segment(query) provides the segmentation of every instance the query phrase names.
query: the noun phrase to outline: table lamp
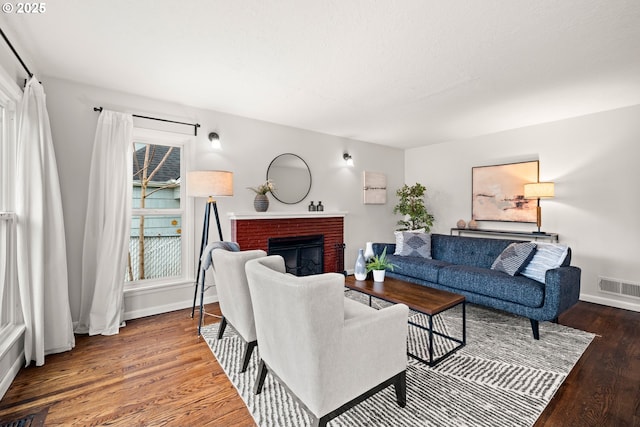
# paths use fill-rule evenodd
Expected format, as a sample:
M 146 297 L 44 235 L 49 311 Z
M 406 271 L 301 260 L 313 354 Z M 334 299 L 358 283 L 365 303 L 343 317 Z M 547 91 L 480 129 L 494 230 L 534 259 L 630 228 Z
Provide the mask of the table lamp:
M 541 213 L 540 198 L 554 198 L 554 182 L 538 182 L 534 183 L 524 184 L 524 199 L 537 199 L 536 216 L 537 231 L 532 232 L 535 234 L 546 234 L 543 232 L 541 232 Z

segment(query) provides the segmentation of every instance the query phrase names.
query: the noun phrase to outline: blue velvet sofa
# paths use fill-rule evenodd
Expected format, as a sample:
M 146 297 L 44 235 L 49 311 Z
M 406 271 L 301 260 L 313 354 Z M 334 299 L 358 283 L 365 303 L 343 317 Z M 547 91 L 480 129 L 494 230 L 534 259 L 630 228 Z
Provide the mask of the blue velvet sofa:
M 534 338 L 539 340 L 539 321 L 557 321 L 558 316 L 579 300 L 581 271 L 578 267 L 570 266 L 571 256 L 570 248 L 560 267 L 546 270 L 544 283 L 540 282 L 518 274 L 514 276 L 491 269 L 493 262 L 513 240 L 508 240 L 431 234 L 431 259 L 418 256 L 405 256 L 393 255 L 396 244 L 378 243 L 373 244 L 374 253 L 381 254 L 386 245 L 389 260 L 399 267 L 392 272 L 387 270 L 387 276 L 430 287 L 448 291 L 465 296 L 468 302 L 501 310 L 530 319 Z

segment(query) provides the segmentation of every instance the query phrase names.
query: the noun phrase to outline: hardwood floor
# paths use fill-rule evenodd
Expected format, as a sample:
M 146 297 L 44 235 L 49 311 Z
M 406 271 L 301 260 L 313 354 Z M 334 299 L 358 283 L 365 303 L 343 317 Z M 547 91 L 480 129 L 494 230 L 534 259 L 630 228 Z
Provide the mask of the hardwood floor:
M 538 420 L 534 427 L 551 426 L 640 426 L 640 313 L 583 302 L 579 303 L 560 317 L 558 323 L 597 334 L 597 335 Z
M 197 320 L 190 319 L 190 309 L 131 321 L 115 336 L 76 336 L 76 348 L 70 352 L 47 356 L 44 367 L 29 367 L 21 371 L 0 403 L 0 420 L 10 419 L 13 412 L 25 413 L 35 409 L 48 407 L 46 426 L 69 425 L 170 426 L 247 426 L 255 424 L 244 404 L 211 353 L 205 341 L 196 335 Z M 220 314 L 216 304 L 207 307 L 208 312 Z M 207 317 L 206 321 L 211 322 L 213 318 Z
M 197 321 L 189 317 L 190 309 L 131 321 L 116 336 L 77 336 L 76 347 L 73 351 L 47 357 L 44 367 L 29 367 L 21 371 L 0 403 L 0 425 L 20 414 L 48 411 L 45 425 L 186 426 L 249 426 L 255 424 L 244 404 L 211 353 L 206 343 L 196 335 Z M 640 313 L 581 302 L 560 317 L 560 323 L 598 334 L 542 415 L 534 426 L 640 426 Z M 208 312 L 219 313 L 217 303 L 206 308 Z

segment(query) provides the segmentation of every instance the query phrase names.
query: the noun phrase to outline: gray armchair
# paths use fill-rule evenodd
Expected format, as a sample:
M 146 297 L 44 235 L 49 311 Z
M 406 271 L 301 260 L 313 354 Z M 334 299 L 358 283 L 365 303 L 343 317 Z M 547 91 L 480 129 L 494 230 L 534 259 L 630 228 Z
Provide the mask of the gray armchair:
M 233 252 L 222 250 L 216 250 L 211 253 L 214 273 L 214 278 L 221 311 L 223 315 L 217 338 L 222 339 L 227 324 L 231 325 L 246 343 L 245 352 L 241 372 L 245 372 L 249 363 L 252 352 L 256 345 L 256 331 L 253 310 L 245 269 L 246 261 L 266 256 L 266 251 L 256 250 L 237 252 Z
M 293 394 L 312 417 L 312 425 L 322 426 L 348 409 L 390 385 L 394 385 L 397 403 L 403 408 L 406 403 L 407 330 L 408 310 L 407 305 L 399 304 L 378 310 L 344 297 L 344 275 L 331 273 L 301 277 L 286 274 L 282 256 L 269 256 L 246 262 L 246 270 L 253 306 L 261 359 L 254 392 L 260 394 L 268 371 Z

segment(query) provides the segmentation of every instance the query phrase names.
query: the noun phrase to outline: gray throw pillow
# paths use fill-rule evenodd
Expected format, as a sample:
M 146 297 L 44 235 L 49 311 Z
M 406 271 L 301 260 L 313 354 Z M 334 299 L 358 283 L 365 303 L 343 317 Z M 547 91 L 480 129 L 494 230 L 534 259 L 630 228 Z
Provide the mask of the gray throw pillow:
M 396 243 L 394 255 L 399 255 L 402 253 L 404 244 L 404 237 L 403 233 L 424 233 L 426 229 L 422 228 L 421 229 L 402 231 L 395 231 L 394 233 L 396 241 Z
M 523 243 L 512 243 L 505 248 L 492 264 L 491 269 L 503 272 L 513 276 L 521 272 L 534 256 L 536 249 L 536 244 L 532 242 L 527 242 Z
M 401 252 L 396 254 L 402 256 L 410 256 L 421 257 L 431 259 L 431 235 L 427 233 L 402 232 L 403 244 Z

